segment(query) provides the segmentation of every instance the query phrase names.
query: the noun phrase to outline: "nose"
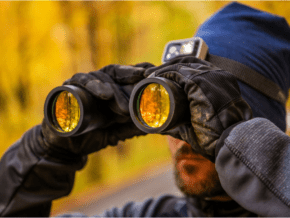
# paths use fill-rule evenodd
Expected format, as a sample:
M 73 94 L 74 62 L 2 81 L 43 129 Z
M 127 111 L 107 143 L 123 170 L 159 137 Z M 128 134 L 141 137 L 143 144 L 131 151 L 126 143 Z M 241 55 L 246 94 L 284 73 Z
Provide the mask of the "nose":
M 174 155 L 180 146 L 184 145 L 185 144 L 189 146 L 190 146 L 189 144 L 179 139 L 174 138 L 170 136 L 167 136 L 169 147 L 170 150 L 172 155 Z

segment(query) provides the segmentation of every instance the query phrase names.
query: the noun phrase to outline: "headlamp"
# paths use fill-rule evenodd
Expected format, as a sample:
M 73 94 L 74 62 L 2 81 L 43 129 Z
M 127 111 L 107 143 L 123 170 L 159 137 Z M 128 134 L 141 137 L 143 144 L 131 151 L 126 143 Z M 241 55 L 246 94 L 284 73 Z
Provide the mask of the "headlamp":
M 203 60 L 205 59 L 208 52 L 208 47 L 204 41 L 199 37 L 192 37 L 194 38 L 189 38 L 187 39 L 170 41 L 170 42 L 166 44 L 163 55 L 162 56 L 162 63 L 165 63 L 179 56 L 187 55 L 191 55 Z

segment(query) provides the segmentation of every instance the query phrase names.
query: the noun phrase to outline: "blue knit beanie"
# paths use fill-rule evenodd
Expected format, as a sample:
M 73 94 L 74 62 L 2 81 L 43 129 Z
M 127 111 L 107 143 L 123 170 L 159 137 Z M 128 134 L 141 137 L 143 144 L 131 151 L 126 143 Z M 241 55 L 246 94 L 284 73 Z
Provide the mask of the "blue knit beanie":
M 290 30 L 289 26 L 284 18 L 254 9 L 236 2 L 228 5 L 216 13 L 200 26 L 195 36 L 201 37 L 205 41 L 209 48 L 209 53 L 215 55 L 228 58 L 239 62 L 249 67 L 268 78 L 280 86 L 287 96 L 290 82 Z M 285 115 L 286 114 L 284 106 L 273 100 L 263 95 L 240 81 L 239 83 L 242 95 L 252 108 L 254 117 L 264 117 L 270 120 L 278 126 L 281 130 L 285 131 L 286 127 Z

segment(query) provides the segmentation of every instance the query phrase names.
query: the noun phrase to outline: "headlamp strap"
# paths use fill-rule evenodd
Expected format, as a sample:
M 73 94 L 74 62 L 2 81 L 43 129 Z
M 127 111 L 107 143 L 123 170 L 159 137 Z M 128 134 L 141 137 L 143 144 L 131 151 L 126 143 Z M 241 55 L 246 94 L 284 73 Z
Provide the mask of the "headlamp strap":
M 205 60 L 210 62 L 216 66 L 231 73 L 232 74 L 239 80 L 255 89 L 264 95 L 280 103 L 285 106 L 287 100 L 287 96 L 280 87 L 279 85 L 262 75 L 245 65 L 231 59 L 226 58 L 210 54 L 208 54 Z

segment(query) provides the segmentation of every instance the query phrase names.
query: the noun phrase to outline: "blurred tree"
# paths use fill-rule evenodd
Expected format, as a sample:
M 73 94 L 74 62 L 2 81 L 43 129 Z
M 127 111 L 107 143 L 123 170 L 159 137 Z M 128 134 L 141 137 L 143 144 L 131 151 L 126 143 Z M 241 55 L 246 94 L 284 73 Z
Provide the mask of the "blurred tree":
M 17 51 L 19 63 L 18 66 L 19 75 L 18 80 L 14 89 L 15 96 L 19 103 L 21 111 L 25 111 L 27 108 L 30 100 L 29 96 L 30 88 L 30 71 L 29 64 L 30 66 L 31 55 L 29 52 L 29 44 L 30 34 L 28 26 L 29 21 L 27 21 L 27 16 L 25 13 L 29 6 L 29 4 L 22 4 L 25 2 L 19 2 L 16 9 L 16 13 L 18 14 L 17 19 L 17 26 L 19 35 L 18 36 L 18 40 Z
M 98 59 L 99 53 L 98 49 L 99 47 L 99 43 L 101 43 L 101 40 L 98 40 L 96 32 L 98 31 L 98 20 L 99 18 L 97 9 L 92 2 L 86 2 L 88 3 L 83 3 L 85 7 L 86 11 L 88 11 L 88 22 L 87 26 L 89 38 L 90 51 L 91 55 L 91 60 L 95 69 L 98 69 L 100 65 Z
M 82 8 L 81 4 L 77 2 L 73 5 L 72 2 L 62 1 L 60 1 L 58 2 L 61 13 L 61 17 L 63 24 L 66 29 L 65 30 L 67 33 L 65 35 L 66 40 L 65 40 L 68 46 L 70 61 L 72 72 L 77 72 L 77 64 L 76 57 L 77 59 L 76 53 L 80 51 L 78 48 L 82 45 L 77 45 L 76 34 L 74 30 L 73 19 L 75 15 L 74 11 L 75 13 L 76 8 L 80 7 Z

